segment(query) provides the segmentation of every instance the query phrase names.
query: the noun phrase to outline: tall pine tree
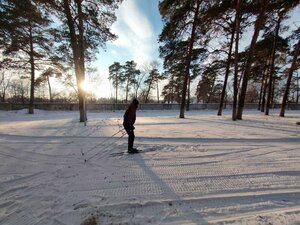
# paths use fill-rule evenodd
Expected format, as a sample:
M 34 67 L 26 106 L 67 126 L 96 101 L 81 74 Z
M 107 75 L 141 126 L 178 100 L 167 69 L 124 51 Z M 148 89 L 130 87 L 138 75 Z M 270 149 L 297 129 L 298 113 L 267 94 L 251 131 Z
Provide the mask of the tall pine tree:
M 21 69 L 29 69 L 31 82 L 30 89 L 29 114 L 34 114 L 34 99 L 36 75 L 36 70 L 38 67 L 37 62 L 49 56 L 52 46 L 52 42 L 50 42 L 50 32 L 49 26 L 51 22 L 47 13 L 41 6 L 40 1 L 25 0 L 21 1 L 15 0 L 2 0 L 0 6 L 0 28 L 1 32 L 0 39 L 0 46 L 3 50 L 3 54 L 12 58 L 12 62 L 16 65 L 17 63 Z
M 61 28 L 62 37 L 61 42 L 63 44 L 62 49 L 67 50 L 68 55 L 71 56 L 74 67 L 77 82 L 79 103 L 80 118 L 80 122 L 84 122 L 86 118 L 84 114 L 84 91 L 82 85 L 85 79 L 86 62 L 92 61 L 95 57 L 95 53 L 99 50 L 99 47 L 104 47 L 107 41 L 116 39 L 116 36 L 110 30 L 111 25 L 117 20 L 114 12 L 122 1 L 122 0 L 99 1 L 95 0 L 42 0 L 57 15 L 60 20 L 62 25 Z M 70 46 L 71 52 L 67 49 L 63 47 L 65 45 Z

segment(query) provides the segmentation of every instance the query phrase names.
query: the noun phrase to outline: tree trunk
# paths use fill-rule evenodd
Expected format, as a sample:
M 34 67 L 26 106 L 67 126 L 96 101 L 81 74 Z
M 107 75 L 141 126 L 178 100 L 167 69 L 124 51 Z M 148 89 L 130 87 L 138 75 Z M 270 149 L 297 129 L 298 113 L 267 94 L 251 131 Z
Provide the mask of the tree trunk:
M 271 95 L 271 99 L 270 108 L 272 108 L 273 110 L 274 106 L 274 97 L 275 93 L 276 79 L 273 78 L 272 90 Z
M 266 95 L 267 91 L 268 83 L 267 77 L 266 76 L 263 90 L 263 93 L 261 107 L 261 112 L 265 112 L 266 99 Z
M 248 82 L 251 67 L 253 56 L 255 52 L 255 48 L 256 44 L 261 28 L 262 28 L 265 21 L 265 14 L 267 7 L 267 0 L 263 0 L 262 3 L 260 11 L 255 22 L 254 32 L 252 38 L 250 47 L 248 55 L 244 72 L 242 84 L 241 91 L 239 98 L 239 101 L 237 113 L 237 119 L 242 119 L 242 115 L 244 107 L 245 100 Z
M 34 55 L 33 42 L 32 29 L 30 26 L 29 31 L 30 38 L 29 36 L 30 46 L 30 54 L 29 52 L 30 58 L 31 76 L 30 94 L 29 108 L 28 113 L 30 114 L 34 114 L 34 98 L 35 80 L 35 66 Z
M 5 99 L 4 83 L 4 72 L 2 72 L 2 76 L 0 82 L 0 86 L 2 87 L 1 100 L 3 103 Z
M 159 86 L 158 85 L 159 83 L 157 79 L 157 98 L 158 104 L 160 102 L 159 95 Z
M 25 103 L 24 90 L 23 81 L 22 82 L 22 90 L 21 95 L 22 105 L 24 109 Z
M 116 82 L 115 80 L 116 84 L 116 104 L 118 101 L 118 76 L 116 73 Z
M 51 104 L 52 102 L 52 94 L 50 80 L 49 76 L 47 76 L 47 80 L 49 92 L 49 98 Z
M 145 103 L 149 102 L 148 101 L 148 98 L 150 93 L 152 82 L 152 78 L 149 84 L 148 89 L 146 93 L 145 99 Z
M 271 100 L 272 87 L 273 81 L 273 76 L 271 71 L 269 74 L 268 89 L 267 98 L 265 110 L 265 115 L 269 115 L 269 111 Z
M 191 84 L 190 80 L 191 80 L 189 76 L 188 85 L 188 93 L 187 102 L 187 106 L 186 110 L 189 111 L 190 109 L 190 82 Z
M 187 88 L 188 80 L 190 75 L 189 74 L 190 67 L 192 55 L 193 45 L 194 47 L 195 35 L 196 25 L 199 11 L 200 5 L 200 0 L 197 0 L 197 3 L 193 21 L 192 30 L 190 39 L 189 44 L 188 55 L 186 60 L 185 71 L 184 81 L 182 93 L 181 103 L 180 110 L 180 114 L 179 118 L 184 118 L 184 114 L 186 101 Z
M 125 99 L 126 103 L 128 102 L 128 98 L 129 86 L 129 75 L 127 79 L 126 92 L 126 101 Z
M 300 44 L 300 40 L 298 40 L 298 42 L 295 48 L 294 54 L 291 66 L 289 70 L 289 72 L 286 85 L 281 107 L 280 116 L 283 117 L 285 116 L 285 110 L 288 99 L 290 85 L 293 73 L 296 67 L 297 59 L 299 54 Z
M 174 75 L 172 75 L 171 83 L 172 81 L 171 86 L 171 97 L 170 95 L 171 99 L 171 104 L 175 103 L 174 102 Z
M 270 59 L 267 59 L 267 62 L 266 67 L 264 71 L 264 75 L 265 79 L 264 77 L 263 91 L 261 105 L 260 110 L 261 112 L 265 112 L 266 99 L 266 95 L 268 86 L 268 76 L 270 68 Z
M 79 24 L 78 29 L 79 35 L 78 40 L 79 60 L 80 74 L 82 81 L 80 87 L 84 81 L 85 83 L 85 56 L 84 37 L 84 28 L 83 21 L 82 4 L 82 0 L 76 0 L 78 13 L 78 18 Z M 82 113 L 79 113 L 82 115 L 80 120 L 81 122 L 85 122 L 87 119 L 86 104 L 85 91 L 82 87 L 81 90 L 82 91 L 78 93 L 80 94 L 79 101 L 81 98 L 82 104 L 83 105 L 79 105 L 79 108 L 82 108 Z
M 238 63 L 239 59 L 238 58 L 238 54 L 239 50 L 238 49 L 239 43 L 240 25 L 240 0 L 237 0 L 236 7 L 236 19 L 235 17 L 236 26 L 235 30 L 236 34 L 235 44 L 234 69 L 234 75 L 233 90 L 234 94 L 233 96 L 232 115 L 232 120 L 235 121 L 236 121 L 237 104 L 238 90 Z
M 225 95 L 226 95 L 226 90 L 230 68 L 232 52 L 233 45 L 235 33 L 235 28 L 234 25 L 232 29 L 230 43 L 228 56 L 226 65 L 226 69 L 224 81 L 223 87 L 222 89 L 220 102 L 218 111 L 217 115 L 220 116 L 222 115 L 223 108 Z
M 297 71 L 297 89 L 296 94 L 297 92 L 296 100 L 297 105 L 299 102 L 299 75 Z
M 266 75 L 267 67 L 268 69 L 267 62 L 264 67 L 264 70 L 261 82 L 260 94 L 259 97 L 258 110 L 261 110 L 262 102 L 263 93 L 264 89 L 264 85 L 266 81 L 267 77 L 266 79 Z
M 73 61 L 75 69 L 75 73 L 77 82 L 78 92 L 79 104 L 80 118 L 80 122 L 85 122 L 86 118 L 86 117 L 83 104 L 84 104 L 84 90 L 83 90 L 81 85 L 84 80 L 84 57 L 83 34 L 83 21 L 81 9 L 81 2 L 80 0 L 76 0 L 79 19 L 79 35 L 76 35 L 75 26 L 75 22 L 72 17 L 70 8 L 70 4 L 69 0 L 63 0 L 64 8 L 64 12 L 66 16 L 70 34 L 70 38 L 73 55 Z
M 280 26 L 282 17 L 283 16 L 279 15 L 279 18 L 276 24 L 275 32 L 272 49 L 271 63 L 270 68 L 269 80 L 268 91 L 268 95 L 266 108 L 265 115 L 269 115 L 269 110 L 271 102 L 272 88 L 274 72 L 275 71 L 274 67 L 276 52 L 277 45 L 277 41 L 279 33 Z

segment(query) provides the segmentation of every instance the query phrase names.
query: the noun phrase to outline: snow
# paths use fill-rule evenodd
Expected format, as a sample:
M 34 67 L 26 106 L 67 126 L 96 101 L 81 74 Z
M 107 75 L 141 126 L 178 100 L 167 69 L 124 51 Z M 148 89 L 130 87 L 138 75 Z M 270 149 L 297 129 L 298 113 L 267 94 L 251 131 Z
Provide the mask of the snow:
M 0 225 L 49 225 L 104 224 L 263 224 L 287 224 L 300 225 L 300 126 L 295 124 L 300 120 L 300 111 L 287 111 L 286 118 L 281 118 L 278 111 L 272 111 L 270 116 L 265 116 L 256 110 L 244 112 L 243 121 L 231 121 L 231 111 L 225 111 L 222 117 L 216 116 L 216 111 L 192 111 L 187 113 L 185 119 L 178 119 L 179 111 L 137 111 L 135 146 L 146 152 L 132 155 L 120 154 L 127 148 L 127 137 L 120 129 L 123 112 L 90 112 L 86 127 L 78 121 L 79 112 L 44 111 L 36 110 L 34 115 L 28 115 L 25 110 L 19 111 L 0 111 Z

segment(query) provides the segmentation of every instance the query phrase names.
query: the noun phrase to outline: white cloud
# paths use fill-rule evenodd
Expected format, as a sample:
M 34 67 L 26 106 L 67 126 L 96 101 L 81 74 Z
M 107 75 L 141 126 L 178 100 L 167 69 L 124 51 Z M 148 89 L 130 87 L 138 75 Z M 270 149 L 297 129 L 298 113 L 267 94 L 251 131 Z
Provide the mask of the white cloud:
M 117 51 L 113 50 L 110 51 L 112 55 L 118 55 Z
M 157 44 L 158 35 L 154 30 L 150 20 L 143 12 L 137 5 L 136 2 L 142 0 L 124 0 L 116 12 L 117 20 L 112 27 L 112 32 L 118 36 L 118 39 L 108 45 L 107 52 L 103 52 L 98 55 L 98 59 L 95 65 L 98 69 L 103 80 L 98 86 L 97 95 L 99 97 L 109 97 L 114 96 L 114 90 L 108 78 L 108 68 L 113 62 L 117 61 L 122 64 L 129 60 L 134 60 L 140 67 L 145 63 L 149 63 L 158 57 L 158 42 Z
M 151 25 L 148 19 L 140 10 L 137 6 L 135 0 L 125 0 L 120 7 L 116 13 L 117 17 L 117 22 L 113 25 L 112 30 L 114 33 L 118 35 L 118 39 L 112 44 L 118 47 L 122 47 L 126 49 L 132 58 L 125 60 L 130 60 L 132 59 L 139 64 L 151 61 L 157 51 L 158 46 L 156 42 L 157 38 L 157 34 L 155 34 Z

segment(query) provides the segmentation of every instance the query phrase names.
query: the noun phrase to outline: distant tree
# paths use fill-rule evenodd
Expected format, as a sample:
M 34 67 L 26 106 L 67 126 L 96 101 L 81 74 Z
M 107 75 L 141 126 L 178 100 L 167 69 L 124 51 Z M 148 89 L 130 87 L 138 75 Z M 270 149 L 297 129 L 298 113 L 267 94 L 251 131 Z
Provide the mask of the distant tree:
M 49 94 L 49 99 L 51 103 L 53 100 L 52 90 L 50 81 L 50 77 L 60 78 L 62 77 L 63 69 L 61 70 L 51 67 L 49 67 L 43 71 L 40 76 L 40 77 L 36 79 L 36 86 L 38 86 L 46 82 L 48 86 Z
M 191 96 L 191 83 L 202 74 L 203 70 L 202 66 L 201 65 L 197 63 L 193 63 L 191 66 L 191 74 L 189 78 L 188 85 L 188 91 L 187 91 L 188 93 L 186 109 L 188 111 L 190 110 Z
M 223 63 L 219 61 L 215 61 L 203 71 L 201 80 L 199 82 L 197 86 L 196 94 L 197 100 L 199 103 L 201 101 L 205 103 L 217 102 L 219 99 L 221 93 L 222 87 L 222 86 L 218 81 L 217 79 L 219 71 L 224 67 Z
M 245 101 L 248 103 L 257 103 L 257 101 L 259 98 L 259 93 L 258 86 L 256 84 L 251 82 L 248 87 Z
M 167 102 L 168 104 L 178 102 L 180 101 L 180 96 L 178 96 L 179 91 L 175 91 L 179 89 L 180 82 L 176 82 L 174 74 L 168 74 L 166 71 L 164 74 L 164 77 L 168 77 L 168 83 L 164 86 L 162 91 L 162 95 L 164 98 L 164 102 Z
M 297 103 L 298 105 L 299 101 L 299 96 L 300 92 L 299 81 L 300 79 L 298 71 L 297 70 L 296 76 L 292 77 L 292 79 L 290 89 L 291 94 L 290 94 L 293 100 L 293 102 Z M 295 69 L 295 70 L 299 69 L 299 66 Z
M 127 61 L 123 67 L 124 71 L 122 80 L 124 80 L 126 84 L 125 85 L 125 89 L 126 95 L 125 100 L 127 104 L 128 100 L 128 99 L 130 88 L 135 82 L 136 84 L 136 76 L 140 74 L 141 73 L 140 70 L 137 69 L 137 65 L 133 60 L 131 61 Z
M 156 83 L 154 83 L 156 79 L 159 75 L 159 73 L 157 69 L 155 68 L 151 70 L 147 79 L 144 82 L 146 86 L 147 84 L 147 89 L 145 99 L 145 103 L 149 102 L 148 101 L 149 96 L 151 89 L 153 89 L 155 84 Z
M 115 101 L 117 104 L 118 100 L 118 89 L 122 82 L 123 77 L 122 72 L 122 67 L 120 63 L 118 62 L 114 62 L 113 64 L 109 66 L 109 80 L 112 80 L 113 87 L 114 87 L 116 91 L 115 97 Z
M 159 89 L 159 82 L 165 78 L 162 73 L 161 75 L 158 70 L 159 64 L 157 61 L 152 61 L 147 68 L 147 73 L 144 79 L 145 91 L 145 102 L 148 102 L 151 90 L 156 88 L 157 96 L 157 100 L 159 104 L 159 98 L 160 94 Z
M 28 92 L 30 84 L 29 82 L 30 78 L 29 76 L 25 76 L 19 73 L 20 90 L 21 101 L 24 107 L 25 103 L 25 102 L 28 98 Z
M 138 73 L 136 74 L 134 84 L 133 82 L 134 94 L 134 98 L 138 98 L 139 96 L 139 92 L 141 88 L 142 90 L 143 84 L 143 82 L 145 78 L 145 73 L 144 73 L 139 69 L 138 68 Z
M 162 89 L 166 90 L 164 91 L 165 95 L 170 91 L 173 93 L 169 94 L 167 95 L 169 95 L 168 99 L 173 103 L 174 100 L 179 103 L 181 100 L 182 93 L 184 80 L 185 66 L 185 60 L 187 56 L 188 42 L 184 41 L 179 41 L 181 42 L 172 42 L 160 47 L 160 56 L 165 59 L 164 60 L 164 64 L 163 65 L 165 70 L 165 74 L 168 74 L 169 83 Z
M 0 100 L 3 102 L 5 102 L 7 90 L 8 90 L 10 83 L 10 77 L 5 76 L 5 72 L 3 70 L 0 76 Z

